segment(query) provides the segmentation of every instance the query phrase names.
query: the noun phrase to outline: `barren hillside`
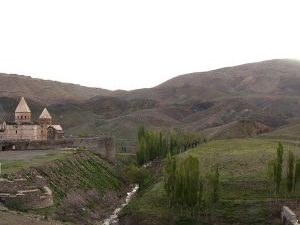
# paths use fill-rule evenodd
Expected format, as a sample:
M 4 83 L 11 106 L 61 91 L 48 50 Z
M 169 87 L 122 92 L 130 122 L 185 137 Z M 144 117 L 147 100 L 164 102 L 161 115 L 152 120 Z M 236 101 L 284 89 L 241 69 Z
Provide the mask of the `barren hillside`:
M 183 129 L 208 135 L 216 129 L 221 133 L 216 136 L 227 137 L 226 133 L 235 134 L 245 126 L 239 122 L 244 120 L 251 121 L 251 128 L 255 123 L 269 128 L 262 131 L 276 130 L 282 126 L 289 127 L 291 119 L 300 117 L 300 62 L 293 60 L 272 60 L 219 69 L 211 71 L 181 75 L 163 83 L 157 87 L 130 91 L 111 91 L 52 81 L 47 81 L 23 76 L 0 74 L 0 120 L 7 120 L 12 119 L 14 109 L 20 96 L 25 96 L 36 118 L 44 106 L 48 106 L 49 110 L 57 121 L 63 125 L 67 135 L 82 135 L 109 134 L 121 139 L 134 140 L 137 126 L 142 123 L 151 128 L 158 129 L 165 127 L 176 129 Z M 227 131 L 230 127 L 236 131 Z

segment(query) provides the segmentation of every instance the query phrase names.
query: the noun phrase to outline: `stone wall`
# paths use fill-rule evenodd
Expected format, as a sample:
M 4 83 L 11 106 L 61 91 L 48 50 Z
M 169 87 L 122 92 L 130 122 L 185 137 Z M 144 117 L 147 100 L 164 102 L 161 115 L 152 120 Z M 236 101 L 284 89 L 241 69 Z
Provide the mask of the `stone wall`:
M 27 140 L 19 141 L 21 140 L 15 141 L 3 141 L 3 150 L 12 150 L 14 145 L 15 150 L 45 150 L 61 148 L 70 148 L 83 147 L 88 149 L 98 154 L 103 158 L 111 162 L 115 161 L 115 143 L 113 137 L 95 137 L 91 138 L 72 138 L 56 140 L 51 140 L 31 141 Z
M 48 207 L 53 205 L 53 198 L 52 191 L 48 188 L 46 180 L 42 176 L 33 177 L 29 180 L 23 178 L 21 179 L 15 179 L 11 180 L 5 179 L 0 179 L 0 202 L 3 202 L 6 206 L 18 209 L 32 209 L 43 208 Z
M 283 205 L 281 214 L 282 218 L 282 224 L 288 224 L 295 225 L 299 225 L 296 214 L 290 209 L 286 206 L 284 206 Z
M 42 137 L 42 134 L 41 129 L 42 131 L 41 125 L 7 125 L 5 130 L 3 133 L 4 136 L 3 139 L 8 140 L 25 140 L 29 139 L 34 140 L 41 140 L 42 138 L 46 139 L 48 137 Z
M 47 186 L 47 182 L 46 181 L 43 177 L 39 176 L 34 176 L 36 177 L 31 177 L 30 180 L 28 180 L 24 178 L 15 179 L 11 180 L 7 179 L 0 179 L 0 193 L 16 193 L 20 190 L 25 189 L 29 189 L 42 188 L 45 186 Z
M 115 143 L 113 138 L 109 137 L 104 137 L 106 138 L 76 138 L 71 140 L 75 141 L 73 143 L 73 147 L 84 147 L 100 155 L 101 155 L 101 157 L 109 161 L 113 162 L 115 159 Z

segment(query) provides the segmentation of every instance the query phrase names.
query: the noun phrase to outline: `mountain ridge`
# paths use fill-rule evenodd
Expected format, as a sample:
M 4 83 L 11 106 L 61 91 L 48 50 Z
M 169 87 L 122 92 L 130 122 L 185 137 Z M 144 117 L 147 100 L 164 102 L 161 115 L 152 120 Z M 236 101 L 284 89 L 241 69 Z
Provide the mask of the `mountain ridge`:
M 154 129 L 168 128 L 173 129 L 180 129 L 201 134 L 218 129 L 218 137 L 228 137 L 221 132 L 227 132 L 231 128 L 237 131 L 244 129 L 245 123 L 237 122 L 247 120 L 251 129 L 251 135 L 261 133 L 261 127 L 268 127 L 262 132 L 274 130 L 282 126 L 288 126 L 291 119 L 300 117 L 300 61 L 282 59 L 278 59 L 246 64 L 209 71 L 177 76 L 155 87 L 128 91 L 111 91 L 52 81 L 46 81 L 39 79 L 14 75 L 0 75 L 0 118 L 8 118 L 13 112 L 14 108 L 13 103 L 17 102 L 20 96 L 24 96 L 32 109 L 37 115 L 46 105 L 55 119 L 64 127 L 67 135 L 86 135 L 109 134 L 125 140 L 134 140 L 136 136 L 136 127 L 142 123 L 147 127 Z M 257 126 L 259 130 L 255 130 Z

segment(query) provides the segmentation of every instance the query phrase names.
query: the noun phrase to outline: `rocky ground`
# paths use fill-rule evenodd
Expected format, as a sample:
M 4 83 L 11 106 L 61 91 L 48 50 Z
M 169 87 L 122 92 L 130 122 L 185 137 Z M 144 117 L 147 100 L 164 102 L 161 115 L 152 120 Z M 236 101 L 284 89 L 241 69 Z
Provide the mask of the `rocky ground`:
M 46 220 L 42 217 L 37 216 L 35 215 L 25 214 L 18 212 L 14 211 L 10 211 L 6 208 L 0 204 L 0 225 L 62 225 L 62 223 L 57 221 L 51 220 Z M 70 222 L 69 225 L 71 225 Z

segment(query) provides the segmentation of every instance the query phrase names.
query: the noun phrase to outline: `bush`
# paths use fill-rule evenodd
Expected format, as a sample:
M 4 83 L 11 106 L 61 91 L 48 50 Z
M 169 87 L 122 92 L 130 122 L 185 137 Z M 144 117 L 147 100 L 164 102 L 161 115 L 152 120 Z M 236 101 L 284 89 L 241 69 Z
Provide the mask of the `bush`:
M 134 165 L 130 165 L 126 170 L 125 173 L 127 178 L 129 179 L 130 183 L 138 184 L 141 188 L 143 185 L 145 180 L 148 176 L 149 175 L 147 171 L 144 167 L 138 167 Z

